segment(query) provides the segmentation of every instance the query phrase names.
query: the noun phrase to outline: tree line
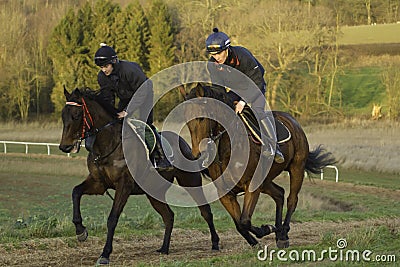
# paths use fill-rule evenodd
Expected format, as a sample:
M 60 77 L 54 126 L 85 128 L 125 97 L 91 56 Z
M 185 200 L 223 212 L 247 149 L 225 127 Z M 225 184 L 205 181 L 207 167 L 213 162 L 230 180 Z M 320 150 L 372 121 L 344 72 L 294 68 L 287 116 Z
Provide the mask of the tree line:
M 315 116 L 321 114 L 341 113 L 341 89 L 337 79 L 344 66 L 337 41 L 341 25 L 351 25 L 397 22 L 399 1 L 357 0 L 352 1 L 304 0 L 293 1 L 261 0 L 230 0 L 195 0 L 182 2 L 178 0 L 153 0 L 149 1 L 129 0 L 110 1 L 98 0 L 25 0 L 21 1 L 1 0 L 0 22 L 3 26 L 0 31 L 3 43 L 0 47 L 0 69 L 2 76 L 0 83 L 1 117 L 6 120 L 18 119 L 25 120 L 31 117 L 53 114 L 57 119 L 64 104 L 63 88 L 90 87 L 96 89 L 98 68 L 94 65 L 93 56 L 100 43 L 104 42 L 114 47 L 120 58 L 138 62 L 149 77 L 161 70 L 178 63 L 207 59 L 204 47 L 205 39 L 215 25 L 230 35 L 233 45 L 243 45 L 250 49 L 266 68 L 267 98 L 272 107 L 290 112 L 296 116 Z M 162 119 L 170 107 L 179 101 L 178 94 L 167 95 L 158 113 L 158 119 Z M 397 92 L 391 78 L 397 71 L 388 71 L 382 79 L 390 88 L 390 92 Z

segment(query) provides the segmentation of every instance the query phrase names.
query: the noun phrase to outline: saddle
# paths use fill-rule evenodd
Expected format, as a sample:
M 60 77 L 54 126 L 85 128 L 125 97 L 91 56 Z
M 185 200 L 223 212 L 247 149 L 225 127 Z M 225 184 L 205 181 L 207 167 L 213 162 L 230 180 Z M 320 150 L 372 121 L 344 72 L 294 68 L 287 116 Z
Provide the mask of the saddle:
M 246 126 L 253 138 L 257 140 L 258 142 L 262 143 L 261 140 L 261 133 L 259 125 L 255 116 L 253 112 L 249 106 L 245 106 L 245 107 L 240 115 L 240 117 Z M 291 139 L 291 134 L 288 128 L 279 120 L 274 117 L 274 119 L 277 137 L 277 142 L 278 144 L 286 142 Z
M 155 129 L 153 130 L 151 126 L 140 120 L 135 119 L 130 117 L 127 121 L 127 122 L 131 129 L 135 132 L 142 142 L 147 149 L 148 156 L 152 154 L 155 149 L 156 145 L 156 140 L 157 140 L 155 135 L 158 134 L 162 143 L 162 145 L 164 152 L 167 157 L 172 157 L 173 155 L 173 151 L 172 147 L 170 143 L 162 134 L 162 132 L 160 132 Z

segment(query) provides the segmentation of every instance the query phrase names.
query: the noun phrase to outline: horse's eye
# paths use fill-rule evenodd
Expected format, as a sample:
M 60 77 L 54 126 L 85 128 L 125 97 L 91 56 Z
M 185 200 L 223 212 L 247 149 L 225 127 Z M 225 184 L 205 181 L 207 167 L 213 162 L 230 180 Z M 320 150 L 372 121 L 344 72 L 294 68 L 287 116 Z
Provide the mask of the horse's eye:
M 76 111 L 74 110 L 71 115 L 72 115 L 72 119 L 75 120 L 79 120 L 81 117 L 81 111 L 77 110 Z

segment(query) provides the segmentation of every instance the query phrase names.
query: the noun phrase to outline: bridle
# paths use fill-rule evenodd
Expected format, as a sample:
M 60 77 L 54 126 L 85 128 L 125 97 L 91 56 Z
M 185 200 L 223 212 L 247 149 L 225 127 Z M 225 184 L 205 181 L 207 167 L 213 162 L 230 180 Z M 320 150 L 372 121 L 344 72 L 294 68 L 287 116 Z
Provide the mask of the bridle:
M 88 137 L 94 137 L 99 133 L 105 129 L 113 125 L 119 121 L 118 119 L 115 119 L 109 122 L 103 126 L 99 128 L 95 128 L 93 118 L 87 106 L 85 99 L 82 96 L 81 100 L 82 104 L 79 103 L 74 101 L 68 101 L 67 100 L 66 105 L 71 106 L 82 107 L 83 116 L 82 129 L 79 140 L 80 144 L 83 140 L 90 138 Z M 115 151 L 120 144 L 122 142 L 118 142 L 118 144 L 110 152 L 105 155 L 98 155 L 96 156 L 94 161 L 96 162 L 109 156 Z
M 68 101 L 67 100 L 66 105 L 80 107 L 82 107 L 83 115 L 83 119 L 81 135 L 79 140 L 80 142 L 87 138 L 92 127 L 94 126 L 93 119 L 87 107 L 87 105 L 83 97 L 80 99 L 82 100 L 82 104 L 76 103 L 78 102 Z

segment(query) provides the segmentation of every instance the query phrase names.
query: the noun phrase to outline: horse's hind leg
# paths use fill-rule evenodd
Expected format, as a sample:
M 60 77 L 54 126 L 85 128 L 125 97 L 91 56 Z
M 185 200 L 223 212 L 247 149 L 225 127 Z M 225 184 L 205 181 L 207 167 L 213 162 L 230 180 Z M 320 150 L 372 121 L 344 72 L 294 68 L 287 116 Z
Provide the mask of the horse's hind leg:
M 211 236 L 212 246 L 212 250 L 219 250 L 219 240 L 220 240 L 215 228 L 213 220 L 213 216 L 210 205 L 209 204 L 205 204 L 205 205 L 198 206 L 202 216 L 208 224 Z
M 82 221 L 81 211 L 80 208 L 82 195 L 87 194 L 104 194 L 105 190 L 106 190 L 103 184 L 97 182 L 89 175 L 85 181 L 78 185 L 74 187 L 72 192 L 73 212 L 73 222 L 75 226 L 76 232 L 77 237 L 78 241 L 82 242 L 86 240 L 88 235 L 86 228 L 83 224 Z
M 262 192 L 271 196 L 271 197 L 274 201 L 276 206 L 275 221 L 275 226 L 273 229 L 276 233 L 280 233 L 282 230 L 283 204 L 284 206 L 284 194 L 285 192 L 283 188 L 273 182 L 269 182 L 271 183 L 264 184 L 264 186 L 262 190 Z M 260 228 L 267 230 L 271 230 L 271 226 L 269 225 L 264 225 Z
M 295 168 L 291 167 L 289 171 L 290 179 L 290 191 L 289 195 L 287 199 L 287 211 L 284 222 L 282 227 L 282 231 L 279 233 L 277 233 L 277 246 L 280 248 L 285 248 L 289 247 L 289 240 L 288 233 L 290 230 L 290 224 L 291 218 L 297 206 L 298 198 L 298 194 L 302 186 L 303 181 L 304 177 L 304 168 Z
M 185 173 L 182 175 L 177 176 L 178 185 L 186 187 L 195 187 L 194 192 L 188 188 L 187 192 L 188 192 L 197 204 L 202 216 L 207 223 L 210 231 L 212 244 L 212 250 L 219 250 L 219 237 L 216 231 L 213 220 L 213 216 L 210 205 L 203 203 L 207 203 L 206 197 L 204 195 L 203 190 L 198 188 L 202 185 L 200 173 L 192 173 L 190 176 L 190 173 Z
M 174 220 L 174 214 L 172 210 L 170 209 L 169 205 L 151 197 L 152 196 L 146 195 L 149 200 L 152 206 L 162 217 L 165 227 L 165 229 L 163 243 L 160 249 L 156 250 L 159 252 L 163 254 L 168 254 L 169 252 L 170 240 L 172 232 Z

